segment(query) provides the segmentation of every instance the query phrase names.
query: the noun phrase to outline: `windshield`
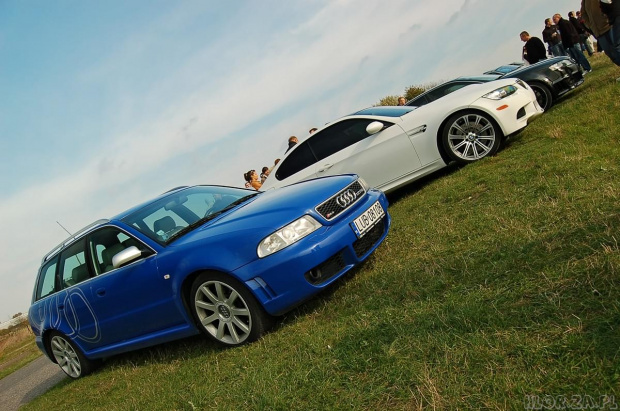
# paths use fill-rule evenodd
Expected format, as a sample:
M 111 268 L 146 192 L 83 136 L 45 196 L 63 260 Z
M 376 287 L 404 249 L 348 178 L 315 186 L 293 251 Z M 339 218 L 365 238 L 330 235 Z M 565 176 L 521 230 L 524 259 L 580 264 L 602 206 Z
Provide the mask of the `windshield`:
M 122 221 L 132 226 L 147 236 L 163 245 L 201 225 L 205 222 L 243 202 L 259 194 L 254 191 L 230 187 L 210 186 L 196 186 L 173 193 L 157 200 L 123 218 Z

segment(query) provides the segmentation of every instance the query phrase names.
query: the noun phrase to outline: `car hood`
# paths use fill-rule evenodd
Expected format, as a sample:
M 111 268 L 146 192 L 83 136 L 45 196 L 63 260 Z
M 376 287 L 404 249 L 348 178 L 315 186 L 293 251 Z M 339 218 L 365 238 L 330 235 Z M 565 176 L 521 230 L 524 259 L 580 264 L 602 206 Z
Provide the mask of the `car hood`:
M 311 215 L 325 227 L 332 224 L 321 217 L 315 210 L 317 206 L 357 179 L 357 175 L 339 175 L 305 181 L 278 189 L 262 192 L 257 196 L 208 222 L 171 243 L 168 247 L 175 248 L 198 242 L 202 248 L 210 243 L 215 244 L 231 240 L 235 241 L 239 253 L 251 251 L 255 253 L 258 243 L 267 236 L 304 215 Z

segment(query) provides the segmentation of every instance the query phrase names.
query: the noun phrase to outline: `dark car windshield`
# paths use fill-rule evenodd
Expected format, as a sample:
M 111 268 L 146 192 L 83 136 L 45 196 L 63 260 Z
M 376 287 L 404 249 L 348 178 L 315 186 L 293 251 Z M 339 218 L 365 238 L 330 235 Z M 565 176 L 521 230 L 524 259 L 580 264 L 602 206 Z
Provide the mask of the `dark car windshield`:
M 124 217 L 122 221 L 132 226 L 150 238 L 163 245 L 201 225 L 211 219 L 259 194 L 254 191 L 230 187 L 214 186 L 197 186 L 178 191 L 161 198 Z
M 377 106 L 375 107 L 371 107 L 354 113 L 351 115 L 360 115 L 394 117 L 400 117 L 406 114 L 415 109 L 415 107 L 399 106 Z

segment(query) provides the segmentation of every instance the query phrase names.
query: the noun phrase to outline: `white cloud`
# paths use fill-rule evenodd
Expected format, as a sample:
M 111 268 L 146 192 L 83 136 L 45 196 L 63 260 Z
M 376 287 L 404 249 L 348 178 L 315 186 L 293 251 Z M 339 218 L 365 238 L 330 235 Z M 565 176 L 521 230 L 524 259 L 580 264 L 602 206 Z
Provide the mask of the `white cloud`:
M 92 130 L 101 140 L 88 142 L 87 148 L 64 158 L 74 167 L 63 174 L 47 175 L 44 169 L 16 170 L 15 179 L 22 173 L 38 173 L 39 182 L 0 199 L 0 213 L 5 234 L 0 240 L 5 257 L 0 263 L 0 319 L 27 308 L 34 276 L 42 256 L 66 236 L 56 224 L 57 219 L 72 232 L 101 217 L 108 217 L 174 186 L 207 182 L 242 186 L 242 173 L 252 168 L 257 170 L 283 155 L 288 135 L 306 136 L 308 129 L 372 104 L 387 94 L 400 94 L 405 86 L 479 72 L 515 59 L 507 56 L 520 56 L 518 33 L 523 25 L 514 19 L 527 19 L 528 8 L 541 7 L 538 1 L 524 0 L 517 5 L 493 0 L 449 0 L 440 4 L 409 0 L 384 2 L 350 1 L 307 2 L 300 5 L 289 3 L 251 4 L 230 14 L 235 18 L 192 33 L 189 39 L 183 30 L 211 11 L 212 2 L 179 7 L 138 32 L 132 33 L 87 71 L 80 72 L 76 80 L 81 87 L 106 91 L 105 130 Z M 42 149 L 59 158 L 67 154 L 54 152 L 53 133 L 70 133 L 72 125 L 67 123 L 66 130 L 50 130 L 49 140 L 41 142 Z M 157 62 L 167 70 L 162 74 L 148 65 Z M 567 1 L 559 0 L 549 7 L 567 8 Z M 169 55 L 184 58 L 169 62 Z M 301 6 L 306 7 L 303 13 L 294 13 Z M 269 9 L 279 5 L 277 13 Z M 178 49 L 192 51 L 184 55 Z M 300 22 L 291 25 L 287 19 Z

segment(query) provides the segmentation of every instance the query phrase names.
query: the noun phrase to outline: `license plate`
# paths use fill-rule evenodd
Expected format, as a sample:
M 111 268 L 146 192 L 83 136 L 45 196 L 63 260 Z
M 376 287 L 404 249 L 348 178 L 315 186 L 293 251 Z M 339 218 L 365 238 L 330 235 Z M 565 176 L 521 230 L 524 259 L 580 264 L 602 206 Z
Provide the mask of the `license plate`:
M 381 218 L 385 216 L 385 212 L 382 207 L 378 200 L 353 221 L 352 227 L 358 237 L 360 238 L 376 224 Z

